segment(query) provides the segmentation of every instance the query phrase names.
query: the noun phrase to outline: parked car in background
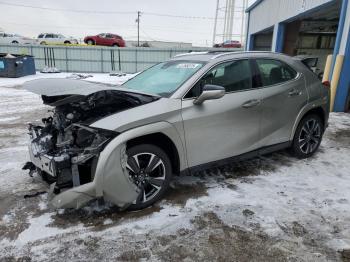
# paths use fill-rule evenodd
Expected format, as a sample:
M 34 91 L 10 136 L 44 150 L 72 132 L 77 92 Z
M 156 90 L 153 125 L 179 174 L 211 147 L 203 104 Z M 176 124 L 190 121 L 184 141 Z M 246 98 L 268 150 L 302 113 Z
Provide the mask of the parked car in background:
M 31 172 L 37 170 L 51 185 L 51 203 L 58 208 L 78 207 L 95 198 L 103 198 L 123 208 L 133 210 L 148 207 L 163 197 L 173 174 L 193 172 L 288 148 L 299 158 L 311 157 L 318 149 L 328 122 L 329 108 L 329 90 L 301 61 L 282 54 L 262 52 L 229 52 L 225 53 L 211 52 L 196 54 L 182 54 L 150 68 L 124 83 L 121 87 L 70 79 L 42 79 L 26 82 L 24 88 L 41 96 L 45 104 L 54 107 L 50 117 L 42 119 L 42 125 L 29 124 L 30 143 L 29 152 L 31 160 L 23 167 Z
M 126 45 L 124 39 L 120 36 L 115 34 L 107 33 L 103 33 L 93 36 L 87 36 L 84 38 L 84 42 L 89 45 L 101 45 L 106 46 L 125 47 Z
M 0 32 L 0 44 L 34 44 L 35 42 L 35 40 L 31 38 L 22 36 L 17 34 L 8 33 L 2 32 Z
M 61 34 L 47 33 L 43 33 L 39 35 L 37 39 L 37 42 L 42 45 L 51 44 L 77 44 L 79 43 L 77 39 L 70 37 L 65 37 L 65 36 Z
M 212 47 L 219 48 L 241 48 L 242 46 L 242 45 L 239 41 L 235 40 L 228 40 L 224 42 L 219 44 L 216 44 Z

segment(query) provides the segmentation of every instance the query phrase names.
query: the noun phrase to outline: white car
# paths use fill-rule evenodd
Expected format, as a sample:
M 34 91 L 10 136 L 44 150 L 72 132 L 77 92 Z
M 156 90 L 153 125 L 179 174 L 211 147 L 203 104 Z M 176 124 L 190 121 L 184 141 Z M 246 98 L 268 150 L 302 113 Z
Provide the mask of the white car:
M 61 34 L 47 33 L 43 33 L 39 35 L 37 39 L 37 42 L 42 45 L 51 44 L 78 44 L 78 40 L 71 37 L 66 37 Z
M 35 42 L 35 40 L 31 38 L 20 36 L 22 35 L 14 34 L 10 33 L 0 32 L 0 44 L 34 44 Z

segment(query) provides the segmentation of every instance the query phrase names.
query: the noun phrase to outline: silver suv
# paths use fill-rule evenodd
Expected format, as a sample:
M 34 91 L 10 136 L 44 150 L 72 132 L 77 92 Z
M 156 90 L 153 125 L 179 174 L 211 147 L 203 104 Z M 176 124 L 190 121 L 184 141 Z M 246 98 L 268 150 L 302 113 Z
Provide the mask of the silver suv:
M 181 54 L 169 61 L 158 64 L 132 78 L 120 87 L 69 79 L 46 79 L 31 81 L 26 84 L 27 90 L 42 95 L 43 102 L 54 107 L 53 114 L 43 120 L 43 125 L 29 125 L 31 143 L 29 151 L 31 160 L 25 166 L 31 173 L 36 171 L 51 184 L 50 190 L 51 202 L 55 207 L 79 207 L 92 199 L 103 198 L 121 207 L 132 210 L 144 208 L 161 199 L 168 187 L 172 175 L 187 172 L 192 172 L 288 148 L 299 158 L 305 158 L 314 154 L 320 145 L 329 115 L 329 90 L 318 80 L 317 76 L 299 60 L 281 54 L 260 52 L 210 53 Z

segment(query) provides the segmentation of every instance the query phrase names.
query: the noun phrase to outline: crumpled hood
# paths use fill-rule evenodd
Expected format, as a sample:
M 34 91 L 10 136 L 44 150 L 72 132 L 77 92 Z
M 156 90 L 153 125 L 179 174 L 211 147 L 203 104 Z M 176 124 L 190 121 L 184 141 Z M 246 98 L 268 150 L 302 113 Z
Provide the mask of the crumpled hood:
M 108 90 L 114 90 L 132 93 L 149 95 L 157 97 L 157 95 L 145 93 L 124 88 L 118 85 L 84 81 L 83 80 L 71 79 L 51 78 L 49 79 L 39 79 L 26 82 L 23 86 L 23 88 L 31 92 L 39 95 L 48 96 L 55 96 L 78 95 L 87 96 L 94 93 L 101 91 Z
M 159 96 L 150 95 L 138 92 L 131 91 L 125 88 L 122 88 L 112 85 L 97 83 L 71 79 L 41 79 L 28 82 L 24 85 L 25 89 L 34 93 L 41 95 L 44 104 L 55 107 L 54 113 L 56 121 L 65 127 L 73 123 L 80 123 L 89 124 L 110 115 L 159 100 Z

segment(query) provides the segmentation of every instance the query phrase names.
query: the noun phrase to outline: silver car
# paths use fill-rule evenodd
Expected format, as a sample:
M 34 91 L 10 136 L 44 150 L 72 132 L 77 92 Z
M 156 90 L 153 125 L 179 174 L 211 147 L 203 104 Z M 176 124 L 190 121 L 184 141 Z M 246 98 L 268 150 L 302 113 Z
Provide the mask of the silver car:
M 31 161 L 23 167 L 32 173 L 36 171 L 51 184 L 50 196 L 53 206 L 61 208 L 77 208 L 96 198 L 102 198 L 124 209 L 134 210 L 148 207 L 163 197 L 174 174 L 193 172 L 288 148 L 299 158 L 309 157 L 317 151 L 328 121 L 329 109 L 329 91 L 301 61 L 281 54 L 262 52 L 209 53 L 180 54 L 169 61 L 158 64 L 137 75 L 119 87 L 70 79 L 44 79 L 27 82 L 26 89 L 42 96 L 43 102 L 54 107 L 52 115 L 42 120 L 43 125 L 29 125 L 30 140 L 29 150 Z

